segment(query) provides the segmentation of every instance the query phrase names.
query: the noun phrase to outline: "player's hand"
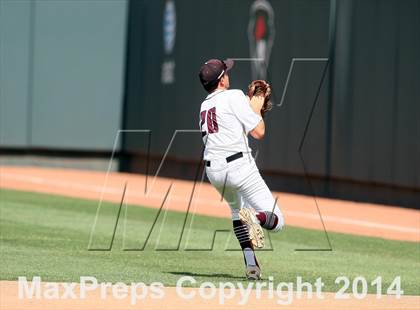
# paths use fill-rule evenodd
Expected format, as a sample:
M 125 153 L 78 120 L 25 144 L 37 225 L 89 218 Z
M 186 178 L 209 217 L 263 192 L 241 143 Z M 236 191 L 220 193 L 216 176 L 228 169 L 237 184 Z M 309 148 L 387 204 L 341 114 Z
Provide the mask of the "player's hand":
M 255 105 L 259 107 L 260 109 L 264 103 L 265 97 L 263 96 L 253 96 L 250 100 L 251 105 Z
M 259 115 L 261 115 L 261 110 L 264 104 L 265 98 L 264 96 L 253 96 L 250 100 L 250 104 L 254 112 L 258 114 Z

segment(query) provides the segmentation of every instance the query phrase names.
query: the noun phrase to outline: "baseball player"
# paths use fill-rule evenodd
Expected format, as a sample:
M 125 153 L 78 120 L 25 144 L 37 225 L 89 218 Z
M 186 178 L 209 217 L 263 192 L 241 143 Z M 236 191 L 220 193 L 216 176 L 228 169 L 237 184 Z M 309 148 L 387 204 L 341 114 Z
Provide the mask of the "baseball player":
M 260 174 L 253 157 L 248 142 L 248 134 L 257 139 L 262 139 L 265 134 L 265 124 L 262 116 L 267 108 L 264 93 L 269 88 L 269 84 L 264 81 L 260 81 L 266 89 L 258 92 L 255 90 L 256 84 L 251 87 L 247 97 L 241 90 L 234 89 L 230 90 L 229 71 L 233 66 L 233 60 L 225 60 L 211 59 L 204 63 L 200 69 L 199 76 L 201 82 L 208 95 L 201 105 L 199 123 L 205 148 L 204 155 L 207 176 L 211 183 L 224 198 L 229 205 L 231 210 L 234 232 L 243 251 L 247 278 L 256 280 L 261 278 L 261 270 L 253 248 L 262 248 L 264 244 L 264 236 L 262 228 L 275 232 L 281 230 L 284 225 L 284 218 L 269 189 Z

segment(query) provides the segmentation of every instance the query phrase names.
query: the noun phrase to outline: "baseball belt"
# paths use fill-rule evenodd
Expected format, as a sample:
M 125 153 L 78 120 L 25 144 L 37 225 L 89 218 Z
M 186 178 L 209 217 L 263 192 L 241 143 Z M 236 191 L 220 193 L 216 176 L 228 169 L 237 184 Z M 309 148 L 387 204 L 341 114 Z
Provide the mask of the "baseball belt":
M 231 162 L 235 160 L 243 157 L 243 152 L 240 152 L 236 153 L 230 156 L 226 157 L 226 161 L 227 163 Z M 211 166 L 211 161 L 206 161 L 206 166 L 209 167 Z

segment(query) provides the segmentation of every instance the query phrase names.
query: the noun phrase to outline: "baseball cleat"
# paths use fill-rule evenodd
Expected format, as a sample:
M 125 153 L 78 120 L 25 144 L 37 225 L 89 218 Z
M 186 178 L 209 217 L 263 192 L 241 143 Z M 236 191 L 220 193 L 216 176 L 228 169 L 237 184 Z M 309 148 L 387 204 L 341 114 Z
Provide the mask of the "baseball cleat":
M 261 278 L 261 271 L 259 267 L 260 266 L 254 265 L 249 265 L 247 266 L 246 267 L 246 275 L 247 279 L 252 280 L 260 280 Z
M 255 215 L 255 211 L 251 208 L 243 207 L 239 212 L 239 216 L 241 220 L 248 228 L 251 241 L 255 249 L 256 248 L 263 248 L 264 246 L 264 233 L 262 228 L 258 220 Z

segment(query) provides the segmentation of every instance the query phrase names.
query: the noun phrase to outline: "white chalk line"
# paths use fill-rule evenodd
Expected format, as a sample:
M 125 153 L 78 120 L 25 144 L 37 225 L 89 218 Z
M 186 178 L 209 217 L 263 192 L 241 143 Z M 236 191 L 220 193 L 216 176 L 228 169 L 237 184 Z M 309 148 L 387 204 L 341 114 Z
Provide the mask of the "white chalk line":
M 37 176 L 23 175 L 1 172 L 1 179 L 7 179 L 26 183 L 47 185 L 58 188 L 76 189 L 88 192 L 101 193 L 106 193 L 121 196 L 121 188 L 107 186 L 106 190 L 101 186 L 71 181 L 65 181 L 57 179 L 45 178 Z M 380 229 L 400 232 L 412 234 L 420 234 L 420 229 L 411 227 L 405 227 L 396 225 L 380 223 L 368 221 L 352 219 L 335 216 L 324 215 L 323 218 L 326 222 L 376 229 Z M 309 213 L 297 211 L 286 211 L 284 216 L 307 219 L 315 221 L 319 221 L 319 215 L 315 213 Z M 193 200 L 197 203 L 201 203 L 216 206 L 222 206 L 221 202 L 217 200 L 199 198 Z M 177 195 L 171 195 L 171 200 L 188 203 L 190 198 Z M 162 199 L 161 195 L 149 193 L 148 198 L 154 199 Z M 133 193 L 129 195 L 140 198 L 147 198 L 145 194 Z
M 327 222 L 331 222 L 343 224 L 348 225 L 361 226 L 369 228 L 374 228 L 390 230 L 401 232 L 409 233 L 420 234 L 420 229 L 413 228 L 409 227 L 404 227 L 396 225 L 386 224 L 360 220 L 351 219 L 334 216 L 323 215 L 322 218 Z M 288 211 L 286 215 L 291 216 L 316 220 L 319 220 L 319 215 L 317 214 L 308 213 L 296 211 Z

